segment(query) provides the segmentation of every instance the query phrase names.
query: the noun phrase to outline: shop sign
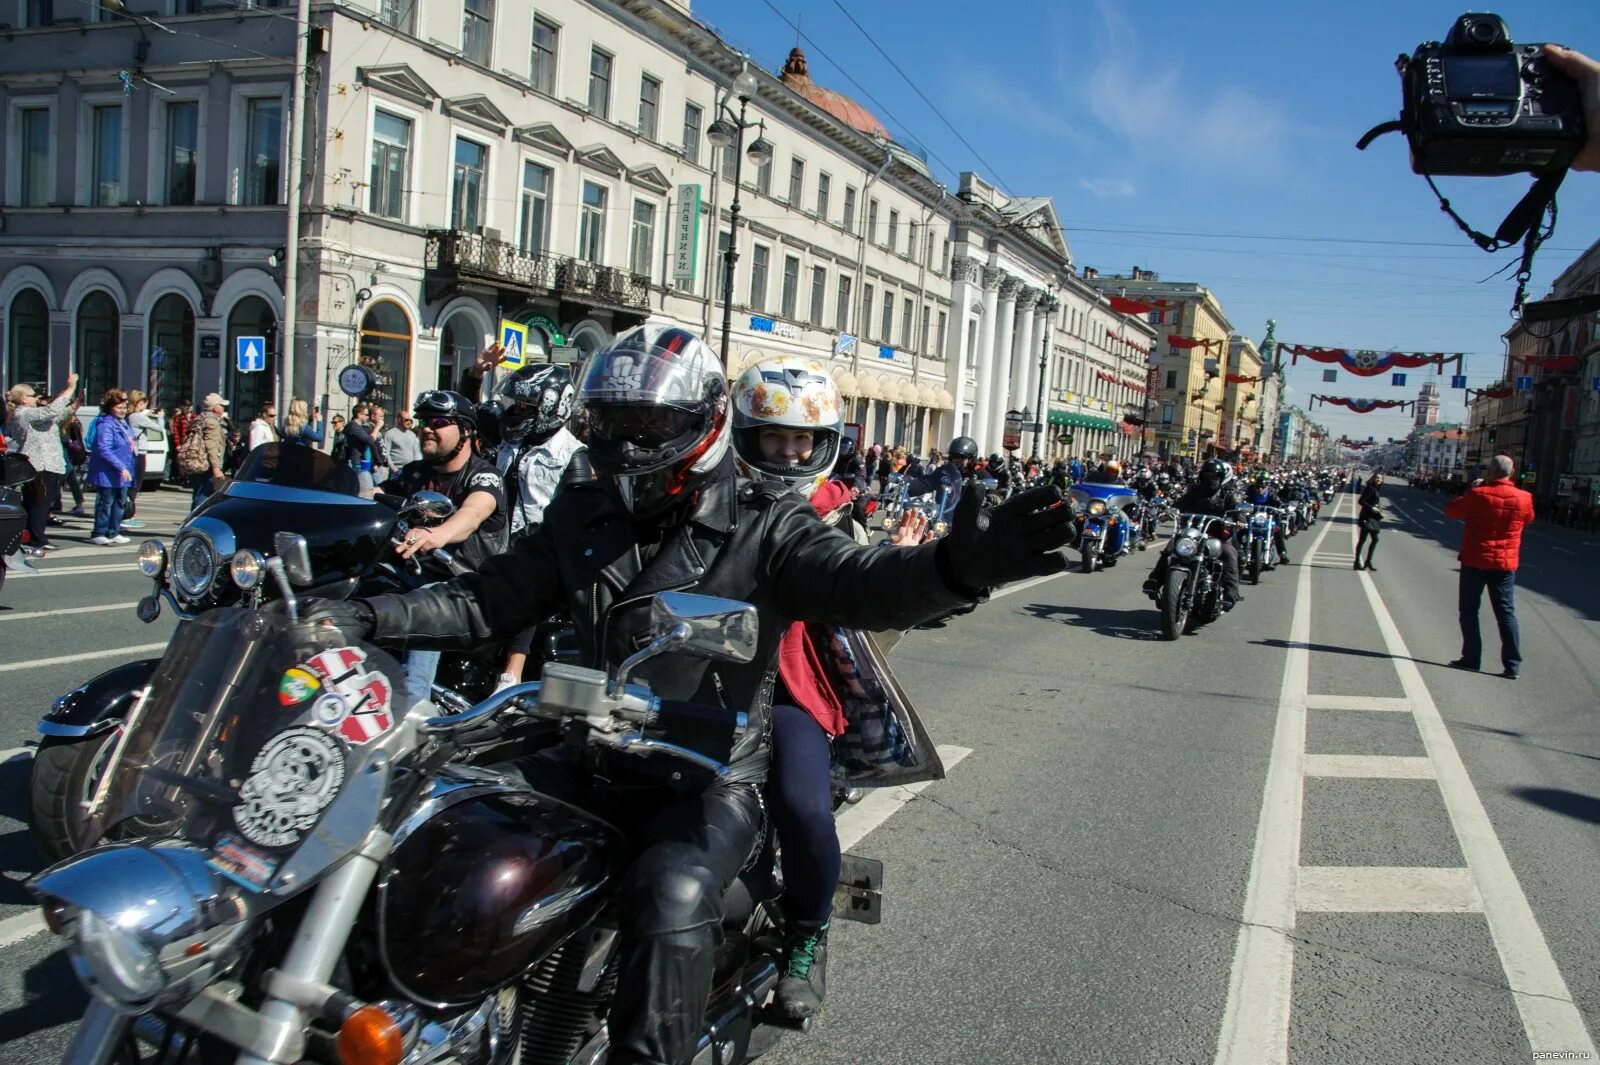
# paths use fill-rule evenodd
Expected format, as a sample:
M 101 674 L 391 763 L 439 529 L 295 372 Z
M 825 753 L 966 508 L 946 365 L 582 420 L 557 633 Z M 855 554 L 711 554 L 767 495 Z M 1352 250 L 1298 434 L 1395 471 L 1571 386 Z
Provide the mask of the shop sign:
M 750 320 L 750 330 L 758 332 L 763 332 L 790 339 L 799 339 L 799 329 L 791 323 L 777 321 L 769 318 L 752 316 Z
M 879 347 L 879 357 L 882 359 L 891 360 L 895 359 L 896 351 L 892 346 L 884 345 Z
M 537 328 L 545 334 L 552 346 L 560 347 L 567 345 L 567 339 L 557 322 L 549 316 L 542 314 L 532 314 L 524 317 L 524 321 L 527 326 Z
M 673 224 L 673 276 L 675 281 L 692 281 L 697 278 L 698 232 L 701 203 L 701 188 L 699 184 L 678 185 Z
M 858 338 L 850 334 L 840 333 L 836 339 L 833 351 L 834 357 L 848 357 L 855 353 Z
M 204 359 L 220 359 L 221 343 L 220 335 L 213 334 L 200 336 L 200 357 Z

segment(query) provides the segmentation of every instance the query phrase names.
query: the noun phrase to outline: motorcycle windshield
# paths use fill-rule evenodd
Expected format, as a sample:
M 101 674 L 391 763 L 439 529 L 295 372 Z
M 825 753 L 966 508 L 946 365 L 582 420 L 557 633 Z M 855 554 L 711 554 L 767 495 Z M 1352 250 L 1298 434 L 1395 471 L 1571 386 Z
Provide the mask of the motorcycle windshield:
M 282 488 L 294 488 L 328 492 L 339 495 L 360 497 L 359 476 L 353 468 L 308 445 L 289 443 L 267 443 L 252 450 L 242 462 L 233 477 L 234 483 L 271 485 Z
M 174 837 L 211 852 L 214 868 L 256 892 L 299 887 L 359 845 L 375 819 L 382 796 L 386 757 L 369 766 L 403 716 L 396 703 L 400 666 L 380 650 L 351 644 L 331 628 L 290 621 L 283 613 L 233 608 L 209 611 L 178 628 L 158 668 L 128 714 L 126 730 L 91 801 L 91 839 Z M 296 874 L 279 882 L 278 873 L 293 860 Z M 296 857 L 302 847 L 312 854 L 305 862 Z

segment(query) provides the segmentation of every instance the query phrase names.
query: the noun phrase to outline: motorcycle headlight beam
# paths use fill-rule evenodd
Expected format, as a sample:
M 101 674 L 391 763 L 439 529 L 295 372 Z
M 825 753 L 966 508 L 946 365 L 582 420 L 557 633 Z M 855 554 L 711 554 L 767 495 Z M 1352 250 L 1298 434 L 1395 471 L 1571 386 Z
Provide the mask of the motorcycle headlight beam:
M 142 542 L 138 550 L 137 565 L 143 575 L 154 580 L 160 580 L 165 574 L 168 562 L 168 555 L 166 547 L 160 539 L 151 539 Z
M 230 574 L 234 583 L 242 590 L 251 590 L 260 584 L 265 566 L 265 560 L 261 553 L 248 549 L 242 549 L 234 554 L 230 562 Z
M 1089 504 L 1087 512 L 1091 515 L 1100 515 L 1105 513 L 1107 508 L 1105 502 L 1101 500 L 1094 500 Z
M 1174 542 L 1173 550 L 1176 555 L 1183 558 L 1191 558 L 1195 556 L 1199 548 L 1198 542 L 1194 538 L 1188 537 L 1181 537 Z

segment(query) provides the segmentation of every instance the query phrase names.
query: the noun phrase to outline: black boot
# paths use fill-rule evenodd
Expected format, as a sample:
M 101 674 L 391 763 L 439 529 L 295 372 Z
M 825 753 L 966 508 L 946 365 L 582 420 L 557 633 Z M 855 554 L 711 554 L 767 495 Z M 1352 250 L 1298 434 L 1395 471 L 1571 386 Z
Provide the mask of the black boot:
M 775 995 L 775 1004 L 785 1017 L 796 1020 L 814 1016 L 820 1011 L 825 995 L 828 922 L 794 922 L 784 940 L 781 962 L 783 973 Z

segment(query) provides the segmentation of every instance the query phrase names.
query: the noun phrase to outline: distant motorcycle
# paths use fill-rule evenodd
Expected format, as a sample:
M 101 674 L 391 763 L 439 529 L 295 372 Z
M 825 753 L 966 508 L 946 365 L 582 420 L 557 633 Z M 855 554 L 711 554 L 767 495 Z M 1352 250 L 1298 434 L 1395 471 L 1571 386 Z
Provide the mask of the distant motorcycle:
M 1126 485 L 1093 484 L 1084 483 L 1073 486 L 1069 495 L 1079 513 L 1079 546 L 1082 570 L 1086 574 L 1101 568 L 1111 568 L 1121 556 L 1132 550 L 1137 538 L 1137 526 L 1131 510 L 1139 501 L 1137 494 Z
M 1248 518 L 1248 553 L 1243 561 L 1250 583 L 1259 584 L 1261 571 L 1274 569 L 1279 563 L 1276 541 L 1276 535 L 1282 516 L 1281 509 L 1257 504 Z

